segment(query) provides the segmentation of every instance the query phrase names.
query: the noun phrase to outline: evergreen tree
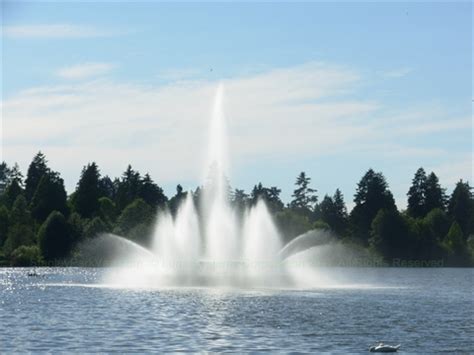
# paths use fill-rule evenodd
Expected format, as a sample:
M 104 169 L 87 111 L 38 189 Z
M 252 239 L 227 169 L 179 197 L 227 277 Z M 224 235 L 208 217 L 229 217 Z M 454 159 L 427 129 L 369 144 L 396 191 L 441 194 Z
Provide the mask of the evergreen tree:
M 109 230 L 107 226 L 104 222 L 100 217 L 95 217 L 95 218 L 91 220 L 84 226 L 84 230 L 83 234 L 84 238 L 93 238 L 99 235 L 108 231 Z
M 116 196 L 116 187 L 117 189 L 116 183 L 114 183 L 109 176 L 106 175 L 99 180 L 99 185 L 98 183 L 101 197 L 106 197 L 112 200 L 114 200 Z
M 241 214 L 244 212 L 249 205 L 249 195 L 244 192 L 246 191 L 238 189 L 235 189 L 232 194 L 231 201 L 232 204 L 235 209 Z
M 3 161 L 0 165 L 0 195 L 5 191 L 7 186 L 10 184 L 11 180 L 11 171 L 5 161 Z
M 99 211 L 99 199 L 101 196 L 101 190 L 99 185 L 100 175 L 97 165 L 94 163 L 89 164 L 83 168 L 80 179 L 77 185 L 76 191 L 73 202 L 74 210 L 84 218 L 91 218 L 98 215 Z
M 72 245 L 72 239 L 68 225 L 63 215 L 57 211 L 53 211 L 42 225 L 38 233 L 39 245 L 41 253 L 45 260 L 52 261 L 66 257 L 70 252 Z
M 130 164 L 127 168 L 123 174 L 121 179 L 118 183 L 115 203 L 117 207 L 118 211 L 121 211 L 138 197 L 140 186 L 140 176 L 139 172 L 133 170 Z
M 321 219 L 329 225 L 331 229 L 341 236 L 344 232 L 347 227 L 347 212 L 346 208 L 341 191 L 337 189 L 333 197 L 325 196 L 322 202 L 320 203 L 319 208 Z
M 473 231 L 470 224 L 472 217 L 474 213 L 474 201 L 472 192 L 468 182 L 464 182 L 461 180 L 457 183 L 449 201 L 448 209 L 448 213 L 451 218 L 458 223 L 463 233 L 465 238 Z
M 314 211 L 314 207 L 317 202 L 316 190 L 309 187 L 310 182 L 311 178 L 306 176 L 305 172 L 301 172 L 298 176 L 295 184 L 297 187 L 292 195 L 293 199 L 290 203 L 290 207 L 297 210 L 310 212 Z
M 27 175 L 25 182 L 25 196 L 28 202 L 31 201 L 39 183 L 43 175 L 47 173 L 50 170 L 47 166 L 47 161 L 45 156 L 40 150 L 34 157 L 28 168 Z
M 9 218 L 9 222 L 7 238 L 4 244 L 3 249 L 6 255 L 10 255 L 15 249 L 22 245 L 30 245 L 34 243 L 33 221 L 30 212 L 27 208 L 27 203 L 25 198 L 22 195 L 18 196 L 13 205 Z
M 9 222 L 9 216 L 8 209 L 4 206 L 0 206 L 0 250 L 3 245 L 3 244 L 6 239 L 8 234 Z
M 115 204 L 110 198 L 106 197 L 102 197 L 99 199 L 100 211 L 100 215 L 103 221 L 107 222 L 107 223 L 111 224 L 115 222 L 116 216 L 116 208 Z
M 444 211 L 446 207 L 446 197 L 445 190 L 440 186 L 438 178 L 434 172 L 431 172 L 428 176 L 426 180 L 426 186 L 425 207 L 426 213 L 427 213 L 436 208 Z
M 19 185 L 23 187 L 23 175 L 20 170 L 19 166 L 16 162 L 12 168 L 11 167 L 10 174 L 10 180 L 13 181 L 17 181 Z
M 142 224 L 149 225 L 153 223 L 154 218 L 154 213 L 152 208 L 141 199 L 137 199 L 126 207 L 118 218 L 117 225 L 115 232 L 120 235 L 129 236 L 133 229 L 137 227 Z M 148 236 L 143 236 L 144 238 Z
M 372 222 L 379 210 L 384 209 L 388 211 L 396 211 L 396 205 L 392 193 L 388 190 L 388 185 L 382 173 L 377 173 L 370 169 L 369 169 L 358 184 L 354 199 L 355 205 L 351 213 L 350 218 L 353 236 L 365 242 L 368 240 Z
M 23 195 L 24 191 L 19 181 L 15 179 L 13 179 L 7 187 L 3 197 L 4 202 L 7 207 L 11 208 L 16 200 L 19 196 Z
M 448 232 L 450 227 L 450 222 L 448 217 L 445 212 L 438 208 L 437 208 L 430 211 L 423 220 L 423 222 L 428 229 L 430 234 L 432 238 L 437 244 L 440 243 Z
M 188 193 L 184 192 L 183 188 L 179 183 L 176 188 L 176 193 L 170 200 L 168 205 L 169 205 L 170 212 L 171 212 L 173 216 L 176 215 L 177 212 L 183 200 L 186 198 L 187 194 Z
M 453 266 L 464 266 L 468 265 L 469 260 L 469 256 L 467 250 L 467 246 L 466 241 L 464 238 L 462 229 L 458 222 L 454 221 L 451 226 L 448 233 L 445 238 L 444 245 L 447 251 L 448 257 L 448 265 Z
M 421 166 L 416 172 L 414 177 L 412 181 L 412 184 L 407 194 L 408 198 L 408 207 L 407 211 L 410 216 L 416 218 L 420 218 L 425 216 L 427 212 L 426 205 L 426 199 L 427 179 L 425 171 Z
M 30 206 L 33 217 L 39 222 L 43 222 L 48 217 L 51 212 L 55 210 L 60 212 L 64 215 L 68 215 L 69 211 L 67 205 L 67 196 L 64 185 L 63 179 L 59 177 L 59 173 L 49 171 L 43 175 L 31 200 Z
M 143 199 L 147 204 L 155 208 L 162 207 L 167 203 L 167 197 L 163 194 L 163 189 L 153 182 L 149 174 L 146 174 L 143 179 L 141 179 L 138 193 L 138 197 Z
M 412 251 L 415 245 L 416 240 L 407 222 L 401 214 L 397 210 L 393 209 L 389 210 L 381 209 L 373 220 L 371 231 L 370 246 L 380 253 L 387 259 L 400 258 L 409 258 L 413 257 Z
M 272 187 L 268 188 L 264 187 L 261 182 L 253 187 L 250 197 L 250 201 L 251 205 L 256 205 L 259 199 L 261 199 L 264 201 L 271 212 L 275 213 L 283 210 L 284 205 L 280 198 L 281 190 L 276 187 Z

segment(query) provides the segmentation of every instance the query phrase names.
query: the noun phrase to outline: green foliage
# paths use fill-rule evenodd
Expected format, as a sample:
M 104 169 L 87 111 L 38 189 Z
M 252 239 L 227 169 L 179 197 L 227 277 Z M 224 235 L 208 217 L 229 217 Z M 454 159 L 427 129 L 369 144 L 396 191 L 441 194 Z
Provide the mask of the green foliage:
M 319 210 L 320 218 L 329 225 L 330 228 L 340 236 L 344 235 L 346 230 L 348 221 L 347 220 L 348 217 L 346 208 L 341 191 L 337 189 L 333 197 L 325 196 L 323 200 L 319 206 Z
M 119 212 L 123 210 L 127 206 L 134 201 L 135 198 L 137 198 L 140 186 L 140 174 L 132 169 L 131 165 L 128 165 L 127 169 L 122 176 L 122 177 L 118 184 L 116 196 L 116 205 Z
M 275 218 L 278 228 L 282 234 L 284 241 L 288 242 L 293 239 L 299 235 L 304 233 L 313 228 L 307 217 L 301 215 L 290 209 L 285 209 L 277 213 Z
M 231 195 L 231 203 L 234 208 L 240 216 L 242 216 L 245 210 L 249 207 L 250 203 L 249 196 L 244 190 L 236 189 L 235 189 Z
M 115 203 L 109 198 L 107 197 L 101 197 L 99 200 L 99 209 L 101 218 L 108 223 L 111 224 L 115 222 L 117 216 Z
M 84 235 L 84 222 L 79 214 L 75 212 L 74 212 L 72 213 L 71 213 L 67 221 L 68 226 L 71 238 L 74 244 L 75 243 L 76 243 L 82 239 Z
M 42 264 L 43 260 L 38 246 L 34 245 L 26 246 L 28 245 L 22 245 L 17 248 L 11 253 L 11 266 L 38 266 Z
M 67 196 L 64 185 L 63 179 L 60 178 L 58 173 L 49 171 L 41 177 L 31 201 L 30 207 L 33 216 L 37 221 L 42 222 L 48 217 L 51 212 L 55 210 L 60 212 L 64 215 L 68 215 L 69 212 L 67 204 Z
M 45 156 L 40 150 L 35 156 L 30 164 L 27 172 L 27 176 L 25 182 L 25 196 L 28 202 L 32 199 L 37 189 L 37 187 L 43 175 L 50 171 L 47 165 L 47 161 Z
M 420 260 L 438 260 L 443 258 L 447 265 L 462 266 L 474 263 L 474 201 L 470 185 L 461 181 L 457 184 L 449 201 L 447 212 L 445 190 L 440 186 L 438 178 L 433 172 L 427 175 L 421 167 L 416 173 L 408 194 L 408 208 L 406 214 L 398 213 L 391 193 L 383 175 L 370 169 L 359 181 L 354 199 L 355 207 L 348 216 L 342 193 L 338 189 L 333 196 L 325 196 L 321 203 L 317 204 L 316 191 L 310 188 L 310 179 L 304 172 L 298 175 L 292 202 L 286 208 L 280 198 L 281 190 L 275 186 L 265 187 L 260 183 L 254 186 L 250 194 L 238 189 L 231 191 L 228 181 L 226 181 L 230 201 L 239 219 L 260 199 L 265 201 L 283 237 L 285 243 L 311 229 L 331 229 L 341 236 L 343 242 L 350 240 L 363 250 L 388 259 L 399 258 L 408 258 Z M 101 178 L 96 164 L 92 163 L 84 167 L 76 190 L 67 199 L 63 181 L 58 174 L 49 169 L 44 156 L 40 151 L 34 158 L 28 170 L 25 191 L 22 184 L 22 176 L 17 164 L 10 168 L 4 161 L 0 166 L 0 265 L 29 265 L 52 261 L 68 256 L 73 246 L 82 240 L 110 230 L 146 245 L 154 227 L 154 216 L 157 209 L 169 209 L 174 215 L 187 194 L 179 184 L 176 194 L 168 201 L 161 188 L 155 184 L 148 174 L 142 176 L 129 166 L 121 178 L 112 180 L 107 176 Z M 202 195 L 213 191 L 210 179 L 204 187 L 198 187 L 192 195 L 200 218 L 206 218 L 201 202 Z M 44 221 L 37 236 L 35 234 L 40 221 Z M 69 216 L 66 223 L 64 215 Z
M 262 199 L 266 204 L 268 208 L 272 213 L 276 213 L 283 210 L 284 205 L 280 198 L 281 190 L 276 187 L 265 188 L 262 183 L 258 183 L 260 184 L 255 185 L 251 193 L 250 198 L 250 205 L 256 205 L 259 199 Z
M 170 212 L 171 212 L 173 216 L 175 216 L 183 200 L 186 198 L 187 194 L 188 193 L 184 192 L 182 186 L 178 184 L 176 188 L 176 193 L 170 200 L 168 205 L 169 205 Z
M 27 246 L 35 243 L 35 236 L 32 228 L 27 225 L 21 224 L 14 224 L 9 228 L 7 238 L 3 246 L 3 250 L 5 255 L 9 256 L 14 250 L 20 246 L 25 245 Z
M 382 173 L 376 173 L 371 169 L 369 169 L 359 182 L 357 188 L 356 193 L 354 198 L 355 206 L 351 213 L 350 218 L 352 233 L 354 237 L 366 243 L 368 240 L 370 233 L 371 224 L 378 212 L 382 209 L 389 211 L 396 211 L 395 202 L 392 193 L 388 190 L 388 185 Z
M 423 220 L 423 224 L 428 228 L 429 232 L 434 240 L 438 243 L 442 241 L 445 235 L 447 234 L 450 227 L 450 221 L 448 217 L 445 212 L 438 208 L 437 208 L 430 211 Z
M 8 185 L 4 194 L 4 198 L 3 199 L 7 207 L 11 208 L 13 205 L 16 199 L 21 195 L 23 195 L 23 189 L 21 186 L 20 182 L 17 180 L 12 180 L 9 185 Z
M 472 192 L 468 182 L 464 182 L 461 180 L 457 183 L 449 201 L 448 209 L 448 213 L 452 219 L 458 223 L 465 239 L 467 239 L 468 235 L 474 232 L 471 225 L 472 218 L 474 214 L 474 200 Z
M 89 164 L 83 168 L 80 179 L 77 185 L 76 192 L 73 202 L 74 210 L 84 218 L 90 218 L 98 215 L 99 211 L 99 199 L 101 196 L 101 189 L 99 185 L 100 174 L 97 166 L 94 162 Z
M 331 230 L 331 228 L 329 224 L 322 220 L 317 220 L 317 221 L 313 223 L 313 229 L 325 230 L 327 231 Z
M 428 176 L 426 182 L 425 210 L 428 212 L 436 208 L 444 211 L 446 207 L 446 197 L 445 190 L 440 186 L 438 178 L 434 172 L 431 172 Z
M 455 266 L 460 266 L 465 265 L 469 262 L 470 257 L 468 253 L 466 240 L 464 238 L 463 232 L 458 222 L 454 221 L 451 226 L 447 235 L 444 240 L 444 245 L 446 249 L 448 256 L 448 265 Z
M 115 199 L 118 180 L 116 182 L 112 181 L 110 177 L 106 175 L 99 180 L 99 185 L 100 195 L 104 197 L 106 197 L 112 200 Z
M 70 252 L 72 245 L 71 231 L 63 215 L 57 211 L 53 211 L 42 225 L 38 233 L 39 245 L 42 254 L 45 260 L 50 261 L 54 261 L 66 257 Z
M 11 180 L 11 171 L 6 162 L 2 160 L 2 163 L 0 163 L 0 195 L 2 195 L 8 185 L 10 184 Z
M 0 250 L 7 237 L 9 225 L 9 216 L 8 209 L 4 206 L 0 206 Z
M 35 238 L 33 230 L 33 226 L 34 224 L 29 211 L 27 208 L 27 203 L 25 198 L 20 194 L 15 201 L 9 216 L 9 223 L 7 237 L 3 247 L 4 254 L 8 256 L 18 247 L 22 245 L 30 245 L 35 242 Z
M 411 226 L 408 220 L 403 217 L 399 212 L 393 209 L 388 210 L 382 209 L 377 214 L 372 223 L 370 245 L 373 249 L 388 259 L 399 258 L 412 258 L 412 250 L 416 242 L 415 236 L 413 234 L 413 226 Z
M 129 234 L 132 230 L 134 228 L 141 224 L 150 225 L 153 223 L 154 217 L 154 213 L 153 208 L 148 205 L 141 199 L 137 199 L 126 207 L 121 214 L 118 219 L 116 228 L 114 232 L 121 235 L 130 236 Z
M 100 217 L 95 217 L 95 218 L 91 220 L 84 226 L 84 230 L 83 234 L 84 238 L 93 238 L 99 235 L 108 231 L 109 230 L 108 226 L 104 223 Z
M 426 207 L 426 197 L 427 179 L 425 171 L 423 168 L 419 168 L 416 173 L 412 181 L 412 185 L 409 190 L 407 194 L 408 198 L 408 207 L 407 211 L 410 216 L 416 218 L 420 218 L 425 216 L 427 212 Z
M 294 191 L 292 195 L 293 199 L 290 203 L 290 207 L 303 213 L 310 215 L 314 210 L 315 206 L 317 202 L 316 190 L 309 187 L 311 179 L 310 177 L 307 177 L 305 172 L 301 172 L 297 177 L 295 184 L 297 187 Z
M 150 174 L 146 174 L 143 179 L 140 180 L 140 184 L 138 193 L 138 197 L 143 199 L 147 204 L 155 208 L 163 207 L 166 203 L 167 199 L 163 192 L 162 188 L 155 184 L 149 175 Z

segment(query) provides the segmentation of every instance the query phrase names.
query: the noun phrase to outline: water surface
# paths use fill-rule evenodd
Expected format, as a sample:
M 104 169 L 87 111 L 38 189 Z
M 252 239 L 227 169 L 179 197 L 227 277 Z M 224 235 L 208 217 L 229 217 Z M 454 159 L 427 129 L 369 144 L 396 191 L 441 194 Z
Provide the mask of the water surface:
M 334 268 L 320 269 L 321 283 L 309 289 L 249 289 L 182 287 L 160 289 L 156 288 L 119 288 L 102 283 L 104 269 L 78 268 L 36 268 L 37 277 L 27 276 L 33 269 L 5 268 L 0 270 L 0 323 L 2 328 L 0 351 L 74 351 L 78 352 L 117 351 L 123 352 L 178 351 L 295 351 L 302 352 L 365 353 L 370 344 L 378 340 L 402 344 L 403 352 L 455 352 L 474 353 L 474 318 L 473 283 L 474 269 Z

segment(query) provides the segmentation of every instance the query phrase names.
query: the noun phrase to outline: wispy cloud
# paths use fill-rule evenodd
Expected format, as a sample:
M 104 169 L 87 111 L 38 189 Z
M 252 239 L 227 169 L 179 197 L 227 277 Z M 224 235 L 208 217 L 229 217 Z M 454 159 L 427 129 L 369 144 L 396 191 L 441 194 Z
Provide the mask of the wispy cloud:
M 62 78 L 67 79 L 84 79 L 94 77 L 105 74 L 109 72 L 117 66 L 112 63 L 89 62 L 91 63 L 84 63 L 67 67 L 61 68 L 57 71 L 57 75 Z
M 183 176 L 189 181 L 199 181 L 203 173 L 202 169 L 207 140 L 208 119 L 212 111 L 212 101 L 218 83 L 204 80 L 170 82 L 164 85 L 143 85 L 96 79 L 92 81 L 70 82 L 56 85 L 33 88 L 10 98 L 3 103 L 4 130 L 3 143 L 5 157 L 26 167 L 37 150 L 44 151 L 54 168 L 62 172 L 70 190 L 74 187 L 82 165 L 94 159 L 106 174 L 118 176 L 129 162 L 142 172 L 148 171 L 160 183 L 183 181 Z M 285 162 L 306 159 L 314 161 L 320 157 L 339 157 L 344 164 L 359 159 L 363 169 L 373 162 L 399 161 L 409 167 L 408 175 L 423 162 L 429 162 L 433 165 L 449 161 L 451 154 L 435 141 L 426 138 L 431 134 L 448 130 L 452 133 L 466 130 L 466 120 L 458 117 L 454 122 L 449 115 L 433 116 L 430 111 L 405 114 L 401 112 L 394 113 L 382 103 L 360 98 L 357 90 L 363 78 L 355 71 L 349 68 L 317 63 L 272 70 L 242 77 L 231 78 L 224 81 L 225 93 L 224 103 L 230 134 L 230 151 L 235 165 L 242 169 L 256 162 L 273 162 L 276 167 Z M 81 77 L 85 73 L 78 69 L 68 72 L 70 77 Z M 407 187 L 403 185 L 397 195 L 403 196 Z M 434 118 L 429 121 L 420 120 L 424 116 Z M 412 137 L 409 142 L 402 141 L 408 136 Z
M 99 37 L 108 36 L 116 34 L 117 32 L 109 30 L 100 29 L 92 26 L 68 24 L 37 24 L 35 25 L 14 25 L 4 26 L 3 31 L 4 36 L 13 38 L 36 39 L 51 39 L 76 38 Z

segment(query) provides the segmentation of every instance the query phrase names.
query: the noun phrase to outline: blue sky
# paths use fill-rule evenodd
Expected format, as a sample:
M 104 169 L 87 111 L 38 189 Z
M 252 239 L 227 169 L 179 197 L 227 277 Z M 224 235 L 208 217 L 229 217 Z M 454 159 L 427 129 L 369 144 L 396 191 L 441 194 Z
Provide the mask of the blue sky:
M 224 83 L 232 162 L 231 185 L 248 190 L 257 182 L 282 187 L 285 201 L 290 199 L 295 177 L 302 169 L 309 174 L 321 197 L 340 186 L 349 205 L 358 180 L 369 167 L 384 172 L 400 208 L 405 208 L 405 195 L 415 171 L 420 165 L 439 174 L 442 184 L 450 190 L 460 177 L 472 182 L 472 3 L 252 3 L 80 3 L 3 2 L 2 109 L 3 113 L 2 158 L 10 163 L 17 161 L 24 171 L 37 150 L 45 152 L 53 168 L 61 172 L 69 191 L 73 190 L 83 164 L 96 160 L 105 175 L 119 176 L 129 162 L 141 172 L 148 172 L 171 195 L 177 182 L 193 189 L 200 181 L 211 102 L 218 82 Z

